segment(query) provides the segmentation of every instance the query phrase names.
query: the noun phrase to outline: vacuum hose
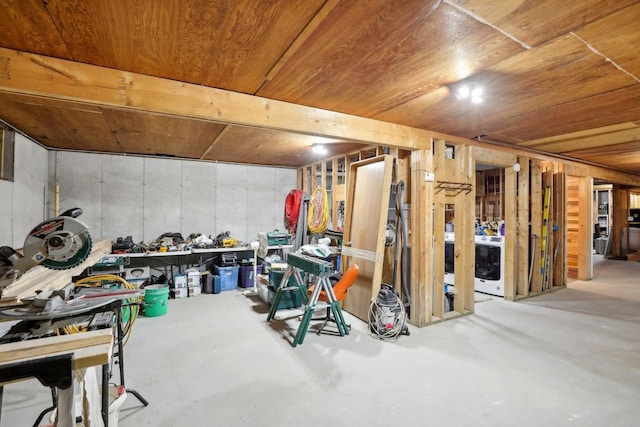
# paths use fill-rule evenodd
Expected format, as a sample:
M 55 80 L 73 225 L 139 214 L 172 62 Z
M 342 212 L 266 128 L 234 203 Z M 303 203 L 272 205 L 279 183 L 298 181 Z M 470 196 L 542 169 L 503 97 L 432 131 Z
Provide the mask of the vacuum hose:
M 410 313 L 411 301 L 409 278 L 410 276 L 410 254 L 408 242 L 408 233 L 405 213 L 402 208 L 403 193 L 404 191 L 405 185 L 404 181 L 399 181 L 396 186 L 396 208 L 398 219 L 398 227 L 397 225 L 398 234 L 401 234 L 402 247 L 401 260 L 401 284 L 403 299 L 403 303 L 407 313 Z M 399 245 L 396 238 L 396 263 L 398 258 Z M 396 269 L 394 266 L 394 278 L 395 278 Z

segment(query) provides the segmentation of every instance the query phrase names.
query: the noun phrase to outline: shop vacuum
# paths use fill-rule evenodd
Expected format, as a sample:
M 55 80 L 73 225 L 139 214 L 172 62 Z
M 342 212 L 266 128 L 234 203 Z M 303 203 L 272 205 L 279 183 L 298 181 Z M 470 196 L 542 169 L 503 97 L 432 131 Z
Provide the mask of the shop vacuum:
M 396 220 L 395 232 L 395 252 L 393 274 L 394 281 L 396 280 L 399 266 L 401 275 L 402 299 L 398 293 L 395 285 L 382 283 L 377 296 L 371 303 L 368 316 L 370 332 L 382 340 L 389 339 L 396 339 L 400 335 L 410 335 L 406 320 L 411 305 L 411 301 L 408 278 L 409 274 L 410 249 L 408 245 L 407 220 L 402 207 L 402 202 L 404 187 L 404 181 L 400 181 L 392 187 L 389 214 L 389 221 Z
M 389 340 L 396 339 L 400 335 L 410 335 L 408 327 L 406 323 L 406 313 L 403 303 L 398 294 L 391 285 L 383 283 L 377 296 L 371 303 L 368 316 L 369 327 L 372 334 L 382 340 Z

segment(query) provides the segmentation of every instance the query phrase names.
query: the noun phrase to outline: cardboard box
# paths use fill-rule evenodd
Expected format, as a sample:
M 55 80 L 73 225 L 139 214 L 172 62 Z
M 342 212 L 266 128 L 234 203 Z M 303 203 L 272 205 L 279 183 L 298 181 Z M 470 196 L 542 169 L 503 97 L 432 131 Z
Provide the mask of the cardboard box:
M 177 288 L 186 288 L 187 286 L 187 275 L 183 274 L 178 274 L 174 275 L 174 287 Z
M 188 296 L 191 297 L 197 296 L 201 295 L 202 291 L 202 290 L 201 286 L 195 286 L 193 287 L 188 287 Z
M 187 273 L 187 286 L 190 287 L 201 286 L 201 281 L 200 279 L 201 275 L 199 271 L 195 270 L 188 270 Z
M 172 297 L 176 299 L 185 298 L 189 297 L 188 296 L 188 292 L 186 287 L 182 288 L 175 288 L 170 290 Z

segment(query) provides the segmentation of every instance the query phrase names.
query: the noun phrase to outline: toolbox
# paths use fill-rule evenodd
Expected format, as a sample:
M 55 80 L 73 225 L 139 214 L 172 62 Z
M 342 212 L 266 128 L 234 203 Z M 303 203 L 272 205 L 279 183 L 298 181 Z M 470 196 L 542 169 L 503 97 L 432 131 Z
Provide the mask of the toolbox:
M 266 233 L 267 235 L 268 245 L 273 246 L 290 245 L 292 241 L 292 234 L 283 233 L 276 229 L 276 230 Z

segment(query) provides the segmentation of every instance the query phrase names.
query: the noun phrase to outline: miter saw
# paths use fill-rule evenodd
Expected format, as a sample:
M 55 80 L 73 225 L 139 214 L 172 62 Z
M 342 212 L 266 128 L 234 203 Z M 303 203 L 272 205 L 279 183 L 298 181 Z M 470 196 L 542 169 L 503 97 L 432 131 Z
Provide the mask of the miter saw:
M 91 251 L 92 243 L 87 226 L 76 218 L 82 214 L 82 209 L 74 208 L 66 211 L 60 215 L 45 221 L 33 228 L 26 238 L 21 254 L 12 248 L 7 246 L 0 247 L 0 297 L 3 289 L 9 285 L 32 267 L 39 265 L 56 270 L 70 269 L 80 264 L 87 259 Z

